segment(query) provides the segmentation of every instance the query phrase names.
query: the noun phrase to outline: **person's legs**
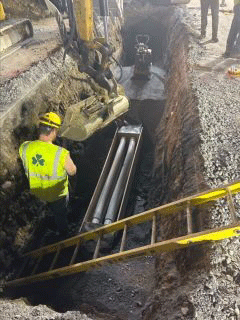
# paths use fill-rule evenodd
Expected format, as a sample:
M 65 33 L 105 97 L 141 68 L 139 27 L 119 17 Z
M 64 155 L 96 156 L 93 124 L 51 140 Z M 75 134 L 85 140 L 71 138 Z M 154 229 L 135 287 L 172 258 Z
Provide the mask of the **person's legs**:
M 232 22 L 227 40 L 225 55 L 225 56 L 229 56 L 231 53 L 234 46 L 234 43 L 236 39 L 236 37 L 239 31 L 240 19 L 240 7 L 239 5 L 234 7 L 234 16 Z
M 201 0 L 201 36 L 204 37 L 206 36 L 207 18 L 209 5 L 209 0 Z
M 68 231 L 67 211 L 68 201 L 68 196 L 67 196 L 55 201 L 48 204 L 50 209 L 51 209 L 54 214 L 55 218 L 55 223 L 56 221 L 57 228 L 61 235 L 62 234 L 66 234 Z
M 211 8 L 212 18 L 212 40 L 215 42 L 219 41 L 218 40 L 217 35 L 218 31 L 219 15 L 219 0 L 211 0 L 210 4 Z

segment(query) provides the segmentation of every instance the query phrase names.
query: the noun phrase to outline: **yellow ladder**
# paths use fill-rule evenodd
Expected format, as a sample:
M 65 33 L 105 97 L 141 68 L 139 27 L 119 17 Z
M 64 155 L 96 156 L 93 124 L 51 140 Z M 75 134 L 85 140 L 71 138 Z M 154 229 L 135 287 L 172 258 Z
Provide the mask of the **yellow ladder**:
M 231 184 L 194 195 L 147 211 L 121 220 L 111 224 L 103 226 L 97 229 L 84 233 L 78 235 L 60 242 L 29 252 L 25 254 L 25 263 L 21 270 L 21 275 L 27 267 L 29 273 L 20 278 L 6 282 L 6 287 L 23 285 L 39 281 L 51 279 L 85 271 L 95 268 L 107 263 L 110 264 L 134 257 L 145 255 L 152 255 L 158 252 L 164 252 L 184 248 L 193 243 L 200 243 L 212 241 L 216 241 L 240 235 L 240 223 L 238 221 L 234 206 L 233 195 L 240 192 L 240 182 L 238 181 Z M 231 223 L 227 226 L 210 229 L 195 233 L 192 233 L 193 228 L 192 217 L 192 208 L 201 206 L 209 203 L 212 205 L 216 200 L 225 197 L 227 198 L 231 220 Z M 185 211 L 187 220 L 187 234 L 183 236 L 167 240 L 157 241 L 157 218 L 171 215 L 178 212 L 182 212 Z M 131 227 L 148 221 L 152 221 L 152 229 L 151 238 L 148 245 L 144 245 L 133 249 L 125 250 L 127 242 L 127 231 Z M 119 252 L 113 254 L 100 257 L 101 242 L 106 236 L 121 230 L 123 231 L 120 246 Z M 76 262 L 80 247 L 90 240 L 95 240 L 95 249 L 91 259 L 83 262 Z M 68 253 L 69 259 L 64 266 L 57 266 L 62 253 L 66 261 L 66 250 L 71 249 L 71 254 Z M 35 259 L 29 272 L 28 260 Z M 49 263 L 43 262 L 47 256 Z M 41 261 L 44 266 L 45 271 L 41 265 Z

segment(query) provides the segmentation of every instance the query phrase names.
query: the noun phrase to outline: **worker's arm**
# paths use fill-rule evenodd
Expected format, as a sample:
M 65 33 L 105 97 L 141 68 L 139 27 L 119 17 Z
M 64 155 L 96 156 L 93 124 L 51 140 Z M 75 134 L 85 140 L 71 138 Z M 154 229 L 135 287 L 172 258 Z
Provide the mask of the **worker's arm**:
M 76 174 L 77 170 L 77 169 L 71 158 L 69 154 L 68 154 L 65 161 L 65 165 L 64 167 L 69 175 L 72 176 L 74 176 Z

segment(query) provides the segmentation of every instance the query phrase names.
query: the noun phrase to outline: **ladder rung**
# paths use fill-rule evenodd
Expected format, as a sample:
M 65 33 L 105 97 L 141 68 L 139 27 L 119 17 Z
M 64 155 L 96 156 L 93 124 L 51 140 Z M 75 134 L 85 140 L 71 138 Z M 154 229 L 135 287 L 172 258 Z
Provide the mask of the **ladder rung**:
M 187 214 L 187 230 L 188 234 L 191 234 L 192 232 L 192 211 L 190 205 L 191 207 L 190 201 L 188 201 L 187 204 L 186 212 Z
M 101 236 L 99 236 L 97 242 L 93 257 L 93 259 L 97 259 L 98 255 L 99 255 L 100 247 L 101 240 Z
M 152 220 L 154 214 L 158 216 L 164 217 L 169 216 L 176 213 L 181 211 L 186 210 L 187 205 L 187 201 L 191 201 L 191 206 L 198 207 L 204 204 L 215 201 L 220 198 L 226 197 L 227 193 L 228 186 L 232 194 L 240 193 L 240 182 L 236 182 L 220 188 L 213 189 L 185 198 L 160 206 L 130 217 L 125 218 L 111 224 L 106 225 L 94 230 L 79 234 L 71 238 L 61 241 L 64 245 L 65 248 L 78 245 L 77 244 L 80 238 L 83 243 L 87 241 L 97 239 L 100 233 L 105 235 L 111 233 L 124 229 L 124 225 L 126 224 L 130 226 L 142 223 L 146 221 Z M 57 244 L 53 244 L 46 247 L 42 248 L 26 253 L 25 256 L 37 257 L 41 255 L 45 255 L 49 253 L 56 252 L 57 248 Z
M 237 219 L 232 195 L 240 192 L 240 182 L 236 182 L 223 187 L 214 189 L 191 196 L 147 211 L 134 216 L 123 219 L 113 223 L 78 235 L 55 244 L 49 245 L 45 248 L 41 248 L 25 254 L 25 257 L 30 256 L 35 258 L 36 263 L 33 267 L 32 275 L 21 279 L 9 281 L 7 285 L 18 285 L 21 283 L 32 282 L 50 278 L 53 276 L 60 276 L 76 272 L 83 271 L 100 264 L 110 261 L 119 261 L 124 258 L 134 257 L 138 255 L 146 254 L 154 252 L 163 252 L 175 250 L 193 243 L 199 243 L 209 241 L 215 241 L 231 237 L 240 235 L 240 223 L 219 228 L 207 230 L 192 234 L 192 216 L 191 207 L 197 208 L 200 206 L 209 202 L 211 203 L 217 199 L 227 197 L 230 208 L 231 216 L 235 222 Z M 157 225 L 158 217 L 165 217 L 178 212 L 184 212 L 186 209 L 187 216 L 188 232 L 189 234 L 182 237 L 159 242 L 138 248 L 126 250 L 127 232 L 128 228 L 148 221 L 152 221 L 152 230 L 151 241 L 154 242 L 154 228 L 157 234 Z M 41 273 L 35 274 L 43 256 L 51 253 L 55 254 L 54 260 L 57 260 L 57 253 L 60 245 L 66 248 L 74 246 L 75 250 L 70 263 L 74 264 L 80 244 L 84 243 L 91 240 L 97 241 L 95 250 L 93 255 L 93 259 L 72 265 Z M 123 236 L 121 241 L 120 252 L 106 257 L 98 257 L 100 250 L 102 236 L 115 232 L 123 229 Z M 156 224 L 154 221 L 156 218 Z
M 30 260 L 30 256 L 26 257 L 22 265 L 22 266 L 16 276 L 16 278 L 20 277 L 23 272 L 25 269 L 27 265 Z
M 152 226 L 151 242 L 151 244 L 154 244 L 156 241 L 156 220 L 157 222 L 156 217 L 156 213 L 153 217 Z
M 60 245 L 59 245 L 57 249 L 56 253 L 54 257 L 50 267 L 49 270 L 50 271 L 53 269 L 58 258 L 61 250 L 62 249 Z
M 35 274 L 38 267 L 43 257 L 43 255 L 39 256 L 37 261 L 32 271 L 31 275 L 34 275 Z
M 124 251 L 126 243 L 127 231 L 127 224 L 125 224 L 124 227 L 122 238 L 121 242 L 120 251 L 120 252 Z
M 79 250 L 81 242 L 80 238 L 76 246 L 72 257 L 69 265 L 75 264 L 74 263 Z
M 236 223 L 238 219 L 237 218 L 234 204 L 231 191 L 230 188 L 227 188 L 227 199 L 230 212 L 231 218 L 233 223 Z

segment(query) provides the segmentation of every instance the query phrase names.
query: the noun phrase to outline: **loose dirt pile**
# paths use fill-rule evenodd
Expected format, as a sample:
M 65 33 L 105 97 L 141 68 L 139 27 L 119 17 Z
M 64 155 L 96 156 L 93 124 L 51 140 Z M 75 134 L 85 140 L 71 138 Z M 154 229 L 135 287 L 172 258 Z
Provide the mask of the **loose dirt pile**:
M 15 319 L 22 320 L 92 320 L 92 319 L 78 311 L 67 312 L 62 314 L 54 311 L 46 306 L 40 305 L 33 307 L 28 304 L 27 300 L 23 299 L 19 299 L 14 301 L 4 300 L 0 300 L 0 320 L 11 320 Z
M 46 6 L 42 0 L 27 0 L 23 1 L 19 0 L 2 0 L 3 4 L 8 18 L 18 18 L 22 17 L 29 18 L 33 18 L 37 19 L 43 17 L 47 15 L 46 8 Z

